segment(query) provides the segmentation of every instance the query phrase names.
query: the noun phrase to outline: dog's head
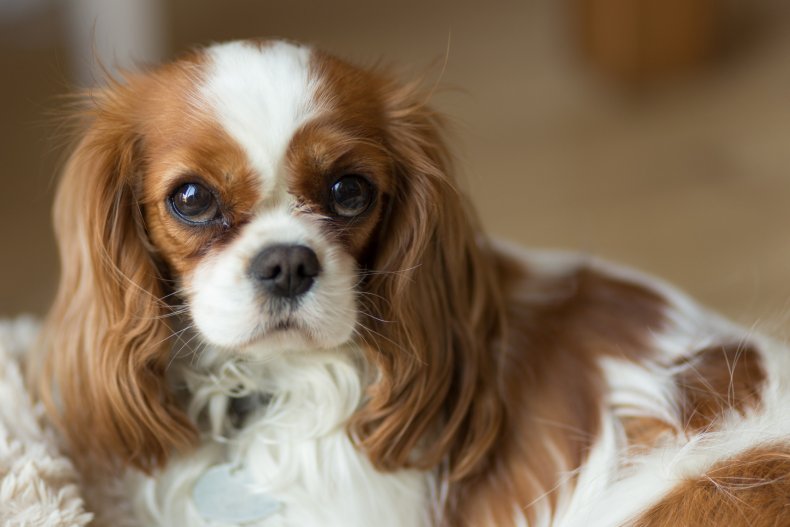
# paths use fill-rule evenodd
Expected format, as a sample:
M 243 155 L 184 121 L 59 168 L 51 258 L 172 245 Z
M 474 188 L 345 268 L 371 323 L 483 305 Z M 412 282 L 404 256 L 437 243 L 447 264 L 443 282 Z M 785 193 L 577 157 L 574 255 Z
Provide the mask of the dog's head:
M 84 132 L 66 167 L 56 201 L 55 226 L 62 266 L 60 289 L 46 329 L 45 398 L 52 399 L 70 439 L 103 459 L 120 459 L 146 469 L 164 462 L 171 451 L 195 440 L 194 428 L 169 395 L 164 374 L 183 323 L 194 342 L 243 360 L 266 359 L 269 355 L 331 348 L 356 340 L 377 374 L 351 424 L 353 434 L 379 467 L 430 466 L 446 458 L 458 473 L 470 470 L 492 439 L 502 419 L 493 398 L 493 370 L 485 354 L 497 322 L 498 303 L 488 262 L 450 172 L 435 115 L 415 87 L 400 85 L 381 72 L 363 70 L 306 47 L 279 42 L 236 42 L 207 48 L 150 72 L 131 75 L 89 95 Z

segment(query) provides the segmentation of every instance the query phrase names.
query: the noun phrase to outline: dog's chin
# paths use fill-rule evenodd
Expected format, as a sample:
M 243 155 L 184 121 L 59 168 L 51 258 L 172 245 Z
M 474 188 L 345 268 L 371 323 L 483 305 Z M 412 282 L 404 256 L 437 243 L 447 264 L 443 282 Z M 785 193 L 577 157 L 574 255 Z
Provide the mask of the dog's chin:
M 225 353 L 247 360 L 267 360 L 282 354 L 288 354 L 336 348 L 349 342 L 353 336 L 353 332 L 321 331 L 299 322 L 290 320 L 270 323 L 255 330 L 250 335 L 224 342 L 212 342 L 203 335 L 203 339 Z
M 291 353 L 318 349 L 323 347 L 309 332 L 293 323 L 278 323 L 254 335 L 246 342 L 237 348 L 239 354 L 252 358 L 264 358 L 283 353 Z

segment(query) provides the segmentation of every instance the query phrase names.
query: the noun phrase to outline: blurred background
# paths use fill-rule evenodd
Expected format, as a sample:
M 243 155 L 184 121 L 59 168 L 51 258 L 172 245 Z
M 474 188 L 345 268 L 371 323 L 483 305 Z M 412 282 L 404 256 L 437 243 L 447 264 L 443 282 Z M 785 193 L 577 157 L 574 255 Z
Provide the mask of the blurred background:
M 95 57 L 112 66 L 162 61 L 197 44 L 255 36 L 283 37 L 309 42 L 357 62 L 394 64 L 405 77 L 420 75 L 438 86 L 433 103 L 451 117 L 453 143 L 459 170 L 490 234 L 528 245 L 574 249 L 632 265 L 675 282 L 705 303 L 749 325 L 756 323 L 781 332 L 790 319 L 790 3 L 785 0 L 589 0 L 451 1 L 291 0 L 278 2 L 261 0 L 0 0 L 0 187 L 4 198 L 0 213 L 0 316 L 45 312 L 57 279 L 57 259 L 50 226 L 50 209 L 58 167 L 64 159 L 62 132 L 58 131 L 58 96 L 100 79 Z

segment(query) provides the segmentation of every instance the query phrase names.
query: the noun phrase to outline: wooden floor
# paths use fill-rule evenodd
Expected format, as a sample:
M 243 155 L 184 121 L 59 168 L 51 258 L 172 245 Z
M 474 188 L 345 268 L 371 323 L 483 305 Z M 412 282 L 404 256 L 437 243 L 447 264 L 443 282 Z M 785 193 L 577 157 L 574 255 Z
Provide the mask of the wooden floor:
M 745 323 L 781 333 L 790 326 L 790 69 L 790 16 L 770 16 L 719 63 L 693 76 L 641 93 L 629 92 L 598 77 L 577 58 L 564 3 L 547 0 L 503 3 L 496 9 L 481 10 L 481 4 L 405 2 L 374 3 L 352 0 L 320 3 L 296 0 L 269 10 L 238 0 L 220 3 L 176 0 L 168 5 L 171 49 L 182 50 L 189 44 L 255 35 L 281 36 L 309 41 L 354 60 L 370 63 L 380 58 L 440 84 L 433 102 L 451 118 L 459 169 L 491 234 L 532 246 L 576 249 L 632 265 L 677 283 L 709 305 Z M 0 69 L 17 72 L 0 84 L 0 156 L 4 206 L 0 208 L 0 236 L 3 246 L 0 280 L 0 316 L 22 311 L 43 312 L 57 273 L 47 219 L 54 161 L 45 114 L 54 93 L 62 92 L 67 71 L 61 43 L 22 47 L 5 37 L 0 40 Z

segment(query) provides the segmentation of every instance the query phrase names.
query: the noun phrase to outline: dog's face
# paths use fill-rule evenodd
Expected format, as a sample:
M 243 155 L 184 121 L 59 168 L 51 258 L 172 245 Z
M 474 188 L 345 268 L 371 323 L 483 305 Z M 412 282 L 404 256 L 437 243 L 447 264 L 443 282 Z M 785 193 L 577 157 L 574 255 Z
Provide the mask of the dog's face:
M 393 191 L 395 163 L 388 137 L 383 96 L 374 77 L 326 57 L 314 56 L 308 49 L 280 43 L 264 44 L 234 43 L 212 48 L 197 59 L 159 73 L 162 78 L 142 90 L 155 90 L 139 100 L 145 116 L 138 146 L 147 160 L 139 169 L 138 190 L 147 234 L 173 281 L 177 302 L 181 302 L 201 339 L 230 352 L 258 356 L 279 351 L 333 347 L 350 340 L 357 322 L 357 297 L 362 280 L 357 270 L 364 269 Z
M 326 349 L 354 341 L 363 351 L 374 382 L 349 426 L 376 466 L 391 469 L 408 465 L 432 466 L 445 458 L 469 471 L 491 440 L 499 420 L 498 407 L 489 403 L 495 384 L 479 382 L 494 371 L 486 352 L 498 318 L 491 266 L 478 245 L 478 234 L 451 175 L 435 115 L 415 85 L 402 86 L 383 73 L 361 69 L 309 48 L 277 42 L 235 42 L 211 47 L 147 73 L 136 74 L 89 95 L 84 132 L 64 171 L 55 206 L 55 230 L 61 254 L 62 277 L 45 333 L 48 355 L 41 374 L 44 398 L 54 385 L 63 404 L 58 412 L 69 436 L 94 456 L 149 467 L 162 463 L 175 447 L 183 447 L 195 440 L 194 426 L 175 403 L 165 376 L 174 351 L 185 340 L 197 348 L 207 345 L 229 358 L 264 359 L 274 354 Z M 195 334 L 179 340 L 182 320 Z

